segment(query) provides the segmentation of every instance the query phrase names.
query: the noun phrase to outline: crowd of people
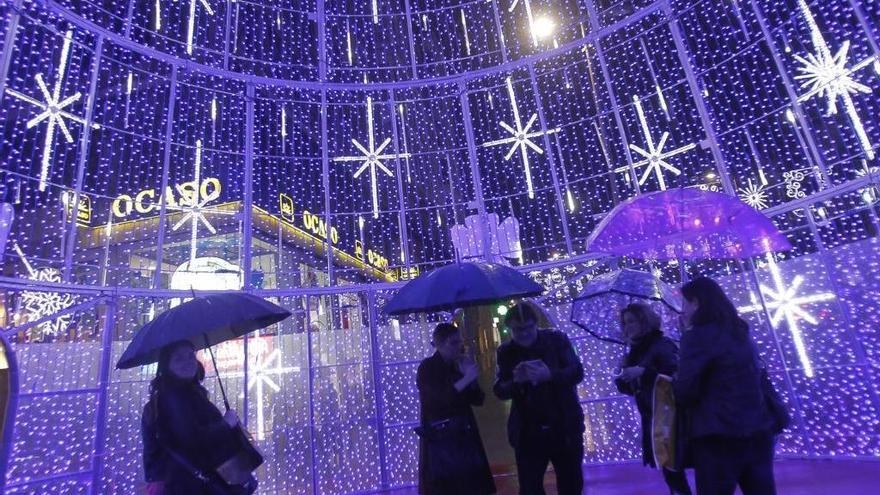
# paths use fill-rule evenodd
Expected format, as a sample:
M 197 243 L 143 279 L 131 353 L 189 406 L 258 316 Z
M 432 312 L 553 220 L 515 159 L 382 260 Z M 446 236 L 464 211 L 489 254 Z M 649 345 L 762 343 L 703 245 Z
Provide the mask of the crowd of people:
M 671 494 L 692 494 L 684 469 L 693 468 L 697 495 L 733 495 L 738 485 L 744 495 L 775 495 L 773 468 L 774 439 L 779 430 L 767 401 L 760 360 L 747 325 L 718 284 L 703 276 L 684 284 L 680 348 L 662 332 L 660 317 L 646 304 L 632 303 L 620 311 L 621 332 L 628 345 L 614 382 L 620 392 L 634 397 L 642 422 L 643 463 L 656 467 L 651 431 L 655 380 L 661 375 L 671 378 L 675 397 L 678 453 L 673 461 L 659 466 Z M 552 463 L 559 495 L 581 494 L 584 489 L 583 471 L 585 419 L 576 388 L 584 378 L 584 367 L 565 333 L 538 328 L 538 316 L 530 304 L 520 303 L 509 310 L 503 322 L 512 337 L 497 348 L 493 394 L 502 401 L 511 401 L 507 428 L 508 440 L 514 451 L 520 495 L 544 494 L 544 476 Z M 202 384 L 204 369 L 196 359 L 192 344 L 181 342 L 163 349 L 142 420 L 145 471 L 148 493 L 157 495 L 250 494 L 257 488 L 253 477 L 232 487 L 215 474 L 217 465 L 234 454 L 238 417 L 231 409 L 224 414 L 211 403 Z M 485 394 L 478 383 L 479 367 L 463 350 L 462 336 L 455 324 L 441 323 L 432 331 L 434 354 L 420 362 L 416 378 L 420 404 L 419 449 L 419 493 L 431 495 L 483 495 L 497 492 L 472 407 L 483 405 Z
M 678 454 L 660 470 L 671 495 L 693 494 L 684 469 L 693 468 L 697 495 L 733 495 L 738 487 L 744 495 L 774 495 L 773 455 L 776 425 L 762 382 L 762 367 L 748 327 L 718 283 L 703 276 L 682 286 L 681 349 L 661 331 L 661 319 L 648 304 L 632 303 L 620 311 L 621 330 L 629 349 L 621 359 L 614 383 L 620 392 L 634 397 L 642 422 L 642 462 L 656 468 L 652 431 L 655 381 L 660 374 L 672 378 L 676 416 Z M 497 348 L 497 369 L 493 391 L 499 399 L 512 401 L 508 422 L 508 439 L 515 453 L 520 495 L 544 495 L 544 475 L 550 463 L 554 468 L 557 492 L 561 495 L 581 495 L 585 484 L 582 471 L 584 416 L 575 387 L 585 378 L 582 363 L 564 332 L 538 329 L 538 318 L 531 306 L 522 302 L 508 311 L 504 322 L 512 337 Z M 419 490 L 421 494 L 485 495 L 496 492 L 471 407 L 481 405 L 485 397 L 477 382 L 475 364 L 462 354 L 461 336 L 453 325 L 441 324 L 435 329 L 432 342 L 437 352 L 420 363 L 417 384 L 421 405 Z

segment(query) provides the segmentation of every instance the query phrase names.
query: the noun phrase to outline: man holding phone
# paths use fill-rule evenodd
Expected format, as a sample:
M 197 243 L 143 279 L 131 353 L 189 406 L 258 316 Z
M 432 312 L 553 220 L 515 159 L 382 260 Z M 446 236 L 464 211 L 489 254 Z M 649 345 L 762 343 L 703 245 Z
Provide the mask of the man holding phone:
M 493 391 L 500 399 L 513 401 L 508 422 L 508 439 L 515 452 L 520 490 L 520 495 L 544 495 L 543 479 L 548 463 L 552 463 L 556 474 L 558 493 L 562 495 L 581 495 L 583 488 L 583 476 L 582 472 L 584 418 L 575 387 L 584 379 L 583 366 L 567 336 L 563 332 L 538 330 L 536 312 L 525 303 L 520 303 L 507 312 L 504 323 L 511 331 L 511 340 L 501 344 L 497 351 L 497 374 Z

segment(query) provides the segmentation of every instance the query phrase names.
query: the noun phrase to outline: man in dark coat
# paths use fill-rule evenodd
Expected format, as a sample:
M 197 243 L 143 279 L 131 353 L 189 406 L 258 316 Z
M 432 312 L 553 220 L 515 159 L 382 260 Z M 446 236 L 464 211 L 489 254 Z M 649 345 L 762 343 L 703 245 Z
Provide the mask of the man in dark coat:
M 417 384 L 419 393 L 421 425 L 420 430 L 419 493 L 423 495 L 483 495 L 495 493 L 494 483 L 472 408 L 483 404 L 485 396 L 477 381 L 479 370 L 476 363 L 462 355 L 462 340 L 456 326 L 444 322 L 434 329 L 432 342 L 437 352 L 421 362 L 417 372 Z
M 509 310 L 504 323 L 511 330 L 512 339 L 500 345 L 497 351 L 497 374 L 493 392 L 501 399 L 513 401 L 508 422 L 508 439 L 515 452 L 521 495 L 544 495 L 543 479 L 548 463 L 552 462 L 556 474 L 558 493 L 562 495 L 580 495 L 583 489 L 582 463 L 584 452 L 583 446 L 584 416 L 575 387 L 584 377 L 583 366 L 566 334 L 555 331 L 538 331 L 536 314 L 532 308 L 522 303 Z

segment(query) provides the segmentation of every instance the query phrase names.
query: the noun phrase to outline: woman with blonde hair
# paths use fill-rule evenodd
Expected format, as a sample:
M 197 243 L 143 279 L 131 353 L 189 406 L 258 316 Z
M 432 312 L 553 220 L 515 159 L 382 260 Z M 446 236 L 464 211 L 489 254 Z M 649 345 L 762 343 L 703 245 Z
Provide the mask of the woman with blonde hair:
M 653 393 L 655 379 L 659 373 L 670 377 L 676 373 L 678 366 L 678 349 L 675 343 L 661 332 L 661 318 L 649 305 L 641 303 L 630 303 L 620 312 L 622 334 L 629 347 L 629 352 L 621 359 L 621 371 L 615 379 L 615 384 L 620 392 L 634 397 L 641 417 L 642 427 L 642 458 L 644 465 L 656 467 L 652 445 Z M 663 467 L 662 472 L 665 481 L 672 495 L 690 495 L 691 491 L 683 469 L 675 471 Z

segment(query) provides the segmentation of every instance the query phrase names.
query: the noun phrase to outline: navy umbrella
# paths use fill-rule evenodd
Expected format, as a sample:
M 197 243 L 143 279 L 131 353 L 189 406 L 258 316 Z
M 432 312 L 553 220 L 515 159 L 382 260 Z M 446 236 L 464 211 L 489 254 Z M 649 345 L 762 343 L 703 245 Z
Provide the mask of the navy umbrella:
M 162 313 L 139 329 L 116 365 L 117 369 L 125 369 L 157 362 L 161 348 L 178 341 L 187 340 L 191 342 L 197 350 L 239 337 L 253 331 L 284 320 L 292 314 L 288 310 L 254 295 L 243 293 L 223 293 L 194 298 Z
M 544 291 L 543 287 L 515 269 L 503 265 L 492 263 L 463 262 L 452 264 L 433 270 L 414 279 L 402 287 L 397 293 L 383 308 L 384 313 L 394 316 L 423 312 L 449 311 L 465 307 L 484 305 L 516 298 L 532 297 L 539 295 Z

